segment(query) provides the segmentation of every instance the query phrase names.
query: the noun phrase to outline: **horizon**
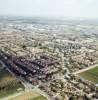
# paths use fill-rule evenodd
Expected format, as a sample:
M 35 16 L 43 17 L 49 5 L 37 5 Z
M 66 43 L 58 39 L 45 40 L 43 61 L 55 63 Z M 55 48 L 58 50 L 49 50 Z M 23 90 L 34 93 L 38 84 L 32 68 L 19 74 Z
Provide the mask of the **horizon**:
M 40 0 L 42 1 L 38 0 L 30 0 L 26 1 L 22 0 L 18 1 L 19 0 L 0 0 L 0 15 L 9 16 L 15 16 L 32 17 L 37 17 L 54 18 L 63 18 L 80 19 L 98 19 L 98 15 L 97 11 L 98 7 L 98 1 L 96 0 L 68 0 L 69 1 L 65 0 Z
M 33 19 L 31 18 L 36 19 L 40 19 L 38 18 L 44 19 L 55 20 L 59 20 L 72 21 L 70 20 L 77 21 L 98 21 L 98 18 L 94 19 L 96 18 L 89 18 L 77 17 L 65 16 L 67 17 L 61 16 L 58 17 L 54 16 L 56 17 L 50 16 L 30 16 L 16 15 L 5 15 L 7 14 L 3 15 L 5 14 L 0 14 L 0 17 L 3 18 L 22 18 L 23 19 L 24 18 Z

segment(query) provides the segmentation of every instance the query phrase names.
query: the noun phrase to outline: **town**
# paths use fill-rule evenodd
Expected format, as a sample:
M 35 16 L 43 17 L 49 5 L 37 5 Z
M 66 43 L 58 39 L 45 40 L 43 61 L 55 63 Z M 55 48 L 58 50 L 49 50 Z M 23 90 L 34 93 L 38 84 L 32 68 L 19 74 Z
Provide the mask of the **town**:
M 24 86 L 24 89 L 23 87 L 19 85 L 22 89 L 21 91 L 29 90 L 40 91 L 44 96 L 50 100 L 97 100 L 98 98 L 98 60 L 98 28 L 97 24 L 94 24 L 90 22 L 85 23 L 83 22 L 67 21 L 63 20 L 56 20 L 56 24 L 53 20 L 46 19 L 48 20 L 41 19 L 40 23 L 37 21 L 41 18 L 32 19 L 28 18 L 28 19 L 25 18 L 26 22 L 20 18 L 4 18 L 0 17 L 0 72 L 5 71 L 6 71 L 12 76 L 16 78 L 12 80 L 18 81 L 17 84 L 20 84 Z M 0 82 L 0 94 L 4 94 L 1 92 L 9 85 L 2 85 L 2 82 Z M 17 86 L 12 85 L 12 89 Z

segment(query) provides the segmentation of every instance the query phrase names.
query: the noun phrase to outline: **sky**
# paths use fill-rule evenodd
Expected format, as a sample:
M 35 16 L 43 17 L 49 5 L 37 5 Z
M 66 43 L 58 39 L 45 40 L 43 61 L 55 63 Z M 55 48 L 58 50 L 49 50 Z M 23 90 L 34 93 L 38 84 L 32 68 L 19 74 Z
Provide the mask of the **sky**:
M 0 0 L 0 15 L 9 15 L 26 16 L 33 16 L 50 17 L 65 17 L 82 18 L 87 18 L 98 19 L 98 0 Z

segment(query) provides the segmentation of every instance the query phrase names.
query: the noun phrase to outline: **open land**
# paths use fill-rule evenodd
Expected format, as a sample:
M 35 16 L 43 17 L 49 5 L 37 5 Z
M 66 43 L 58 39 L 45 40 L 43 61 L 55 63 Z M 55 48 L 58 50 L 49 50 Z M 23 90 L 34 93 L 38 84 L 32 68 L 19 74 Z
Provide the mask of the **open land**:
M 8 96 L 15 93 L 19 92 L 18 88 L 19 89 L 20 87 L 22 91 L 24 88 L 22 84 L 16 81 L 18 80 L 14 77 L 7 71 L 3 69 L 1 69 L 0 72 L 0 98 L 2 98 L 6 96 Z
M 95 83 L 98 84 L 98 66 L 96 66 L 96 67 L 89 70 L 83 72 L 79 74 L 81 76 L 86 79 Z
M 16 98 L 8 99 L 11 100 L 47 100 L 45 97 L 36 92 L 30 91 L 29 92 L 25 92 L 21 95 L 14 97 Z

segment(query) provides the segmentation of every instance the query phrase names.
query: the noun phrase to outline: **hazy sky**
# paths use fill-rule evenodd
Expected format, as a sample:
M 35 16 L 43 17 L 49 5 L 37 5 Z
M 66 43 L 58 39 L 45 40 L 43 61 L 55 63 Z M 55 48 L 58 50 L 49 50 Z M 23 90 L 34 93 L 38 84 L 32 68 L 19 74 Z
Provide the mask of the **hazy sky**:
M 9 15 L 14 15 L 31 16 L 46 16 L 50 17 L 48 16 L 55 17 L 75 17 L 92 18 L 98 18 L 98 0 L 0 0 L 0 15 L 6 15 L 4 14 Z

